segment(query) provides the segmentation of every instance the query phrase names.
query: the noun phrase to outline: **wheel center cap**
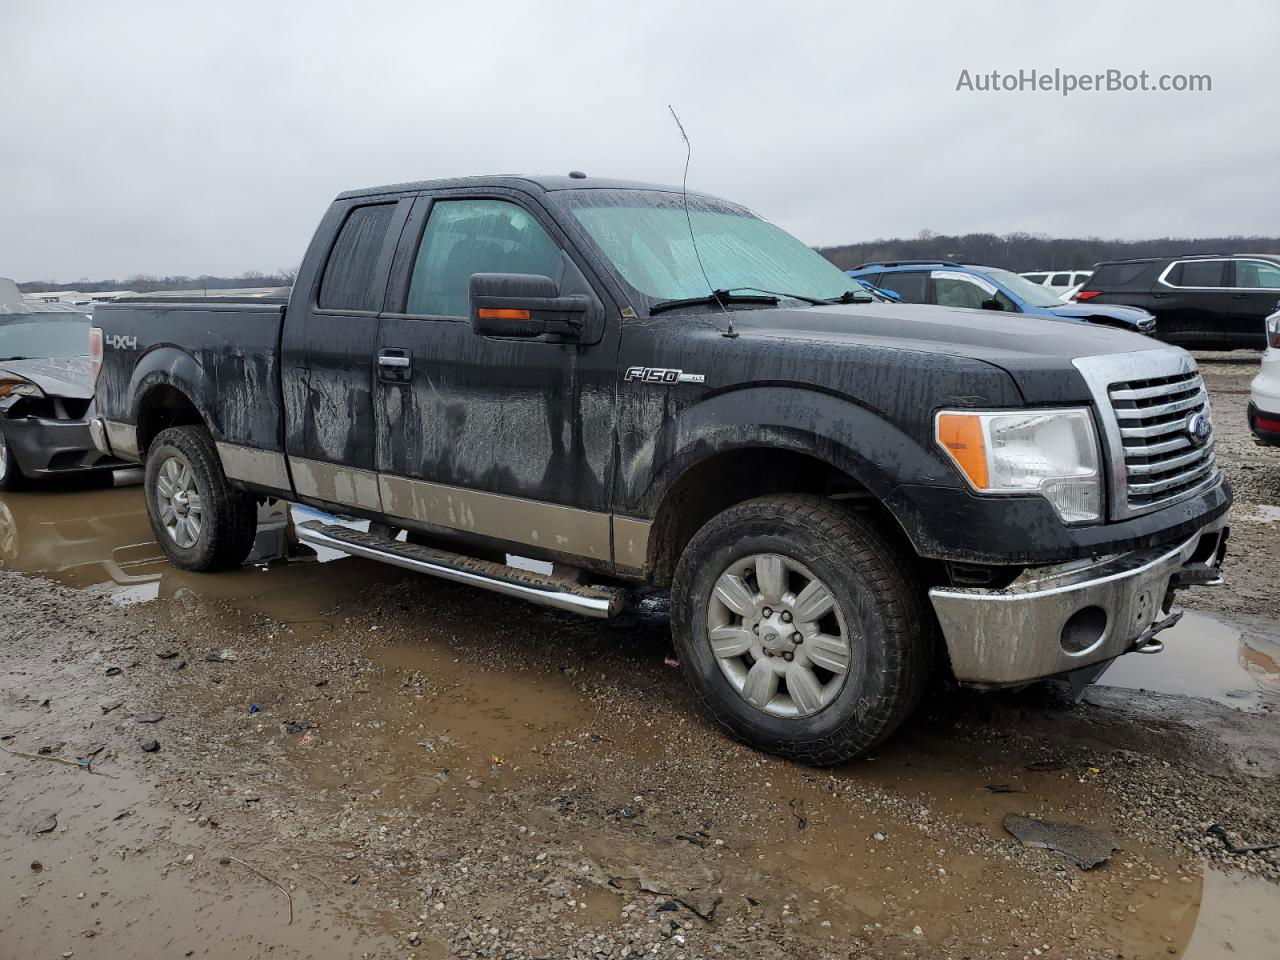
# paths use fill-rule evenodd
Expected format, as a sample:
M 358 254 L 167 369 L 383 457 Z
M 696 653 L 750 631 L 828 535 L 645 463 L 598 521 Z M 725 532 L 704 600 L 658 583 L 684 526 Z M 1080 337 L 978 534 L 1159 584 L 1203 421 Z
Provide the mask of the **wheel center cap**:
M 184 516 L 188 513 L 189 505 L 187 494 L 184 492 L 179 492 L 174 494 L 172 501 L 175 512 L 180 516 Z
M 793 649 L 794 644 L 790 640 L 792 629 L 776 615 L 760 622 L 760 637 L 761 643 L 765 649 L 773 653 L 779 653 Z

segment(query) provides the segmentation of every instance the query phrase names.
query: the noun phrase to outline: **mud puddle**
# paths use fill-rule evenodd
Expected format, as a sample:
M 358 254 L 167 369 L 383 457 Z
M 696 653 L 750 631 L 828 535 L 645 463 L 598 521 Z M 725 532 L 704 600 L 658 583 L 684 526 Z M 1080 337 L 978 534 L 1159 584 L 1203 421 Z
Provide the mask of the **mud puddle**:
M 1103 685 L 1209 699 L 1241 709 L 1257 707 L 1265 702 L 1280 703 L 1280 624 L 1265 622 L 1235 623 L 1189 610 L 1177 625 L 1159 635 L 1165 647 L 1162 653 L 1148 656 L 1130 655 L 1118 658 L 1098 682 Z
M 118 645 L 134 710 L 162 711 L 163 760 L 182 784 L 178 805 L 164 805 L 166 771 L 154 783 L 125 764 L 107 767 L 119 780 L 0 761 L 23 781 L 1 815 L 0 867 L 38 910 L 4 912 L 24 956 L 74 948 L 43 940 L 58 918 L 89 930 L 96 916 L 80 913 L 78 893 L 114 916 L 139 916 L 132 926 L 74 944 L 75 956 L 159 955 L 196 939 L 233 954 L 357 955 L 344 903 L 385 934 L 376 910 L 405 915 L 425 931 L 416 955 L 431 956 L 476 920 L 571 938 L 621 925 L 641 931 L 641 946 L 786 939 L 801 956 L 861 947 L 911 956 L 1076 956 L 1076 946 L 1141 958 L 1270 941 L 1269 915 L 1239 909 L 1276 888 L 1208 873 L 1159 845 L 1128 834 L 1109 863 L 1083 874 L 1044 851 L 1023 849 L 1002 829 L 1005 814 L 1021 813 L 1125 832 L 1101 770 L 1073 765 L 1030 770 L 1023 752 L 912 726 L 868 760 L 826 772 L 794 767 L 729 743 L 702 721 L 675 671 L 663 666 L 664 622 L 586 622 L 350 558 L 268 564 L 222 575 L 185 574 L 159 560 L 137 490 L 96 490 L 52 499 L 4 496 L 10 531 L 6 568 L 44 574 L 83 591 L 136 603 L 118 617 L 145 616 L 179 657 L 159 661 L 144 643 Z M 30 746 L 58 737 L 70 752 L 106 724 L 127 749 L 144 732 L 131 713 L 100 717 L 101 659 L 87 673 L 36 658 L 5 684 L 0 723 Z M 1196 674 L 1200 690 L 1245 690 L 1241 632 L 1195 646 L 1198 656 L 1172 675 Z M 302 923 L 283 923 L 279 890 L 220 861 L 229 835 L 294 892 Z M 66 811 L 68 830 L 28 837 L 21 828 L 51 798 Z M 59 690 L 55 722 L 24 689 Z M 1179 630 L 1207 633 L 1219 622 L 1190 614 Z M 1162 657 L 1133 658 L 1147 688 Z M 196 917 L 186 930 L 173 931 L 165 916 Z M 212 814 L 226 819 L 216 834 L 198 821 Z M 135 812 L 117 823 L 103 815 L 125 805 Z M 29 877 L 31 858 L 59 867 Z M 234 660 L 206 661 L 205 651 L 232 651 Z

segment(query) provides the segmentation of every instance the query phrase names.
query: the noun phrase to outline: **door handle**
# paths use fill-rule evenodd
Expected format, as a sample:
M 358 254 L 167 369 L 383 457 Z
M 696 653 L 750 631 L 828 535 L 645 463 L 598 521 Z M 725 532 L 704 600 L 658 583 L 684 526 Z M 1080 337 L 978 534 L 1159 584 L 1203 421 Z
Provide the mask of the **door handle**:
M 1232 296 L 1232 300 L 1243 300 L 1248 298 L 1248 294 L 1241 293 L 1237 293 Z
M 1157 292 L 1152 294 L 1154 299 L 1159 299 L 1168 298 L 1169 294 L 1161 292 Z
M 387 348 L 379 351 L 377 358 L 378 372 L 379 379 L 385 382 L 401 383 L 408 381 L 411 377 L 411 355 L 408 350 L 399 348 Z

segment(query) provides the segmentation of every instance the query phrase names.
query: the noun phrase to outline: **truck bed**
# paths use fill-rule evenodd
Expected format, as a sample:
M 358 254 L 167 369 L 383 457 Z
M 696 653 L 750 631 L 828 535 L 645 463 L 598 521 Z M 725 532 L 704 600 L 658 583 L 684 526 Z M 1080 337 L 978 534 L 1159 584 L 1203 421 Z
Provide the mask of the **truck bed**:
M 139 412 L 148 396 L 158 391 L 173 401 L 173 411 L 188 403 L 197 410 L 217 442 L 283 453 L 280 342 L 286 300 L 226 297 L 181 301 L 133 299 L 97 306 L 94 319 L 104 336 L 103 364 L 97 388 L 98 415 L 106 421 L 109 436 L 120 455 L 139 459 L 152 435 L 168 423 L 139 423 Z

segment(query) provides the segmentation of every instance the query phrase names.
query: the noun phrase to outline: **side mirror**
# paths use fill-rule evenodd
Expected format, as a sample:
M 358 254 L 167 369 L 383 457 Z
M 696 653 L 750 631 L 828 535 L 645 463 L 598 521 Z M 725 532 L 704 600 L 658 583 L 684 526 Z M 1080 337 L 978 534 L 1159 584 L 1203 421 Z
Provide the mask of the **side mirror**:
M 585 324 L 590 306 L 590 299 L 582 295 L 559 296 L 555 281 L 546 276 L 526 274 L 478 273 L 471 276 L 469 284 L 469 309 L 473 332 L 482 336 L 509 338 L 531 338 L 549 334 L 574 338 Z
M 998 298 L 994 297 L 990 297 L 983 300 L 981 304 L 982 309 L 987 310 L 1002 311 L 1004 308 Z

